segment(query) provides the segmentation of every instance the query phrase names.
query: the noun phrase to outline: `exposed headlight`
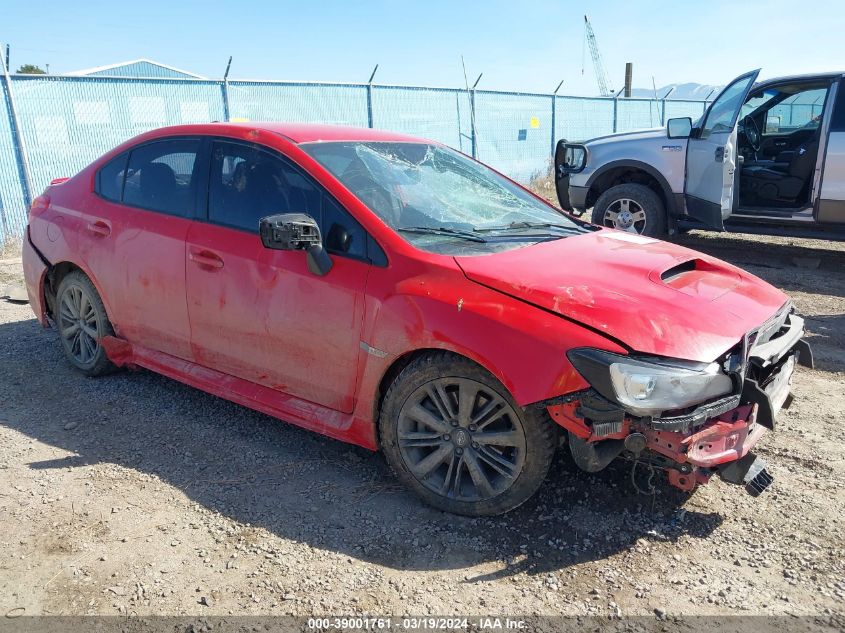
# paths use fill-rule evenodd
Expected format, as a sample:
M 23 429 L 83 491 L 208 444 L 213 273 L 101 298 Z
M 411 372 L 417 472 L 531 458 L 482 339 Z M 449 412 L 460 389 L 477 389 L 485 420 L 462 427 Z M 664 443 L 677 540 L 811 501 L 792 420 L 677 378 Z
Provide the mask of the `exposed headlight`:
M 730 376 L 724 373 L 718 363 L 698 363 L 674 359 L 654 358 L 640 359 L 589 348 L 578 348 L 567 353 L 573 365 L 597 392 L 606 398 L 617 402 L 626 410 L 636 416 L 647 416 L 658 415 L 665 411 L 687 408 L 732 393 L 733 382 Z

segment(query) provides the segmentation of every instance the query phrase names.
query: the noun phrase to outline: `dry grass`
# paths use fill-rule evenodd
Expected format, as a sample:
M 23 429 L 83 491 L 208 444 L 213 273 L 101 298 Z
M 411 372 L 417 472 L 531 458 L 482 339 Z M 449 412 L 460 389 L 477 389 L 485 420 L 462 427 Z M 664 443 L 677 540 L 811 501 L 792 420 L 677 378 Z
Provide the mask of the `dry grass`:
M 22 244 L 20 240 L 16 238 L 9 238 L 4 242 L 0 242 L 0 260 L 11 259 L 19 259 L 21 255 L 21 246 Z
M 530 190 L 557 206 L 559 205 L 556 192 L 555 186 L 553 166 L 550 160 L 546 170 L 535 173 L 531 177 L 526 185 Z

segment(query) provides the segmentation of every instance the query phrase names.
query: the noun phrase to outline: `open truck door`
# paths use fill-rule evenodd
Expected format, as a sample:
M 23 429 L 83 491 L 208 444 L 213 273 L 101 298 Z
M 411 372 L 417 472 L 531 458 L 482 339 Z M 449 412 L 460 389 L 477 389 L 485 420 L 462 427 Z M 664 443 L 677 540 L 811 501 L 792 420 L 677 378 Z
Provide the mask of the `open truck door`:
M 735 179 L 737 164 L 737 117 L 760 71 L 756 69 L 739 77 L 727 85 L 706 111 L 698 127 L 693 129 L 687 144 L 685 195 L 687 214 L 708 228 L 724 230 L 724 222 L 731 214 L 733 206 Z
M 557 142 L 554 159 L 554 175 L 556 191 L 561 208 L 567 211 L 574 212 L 579 216 L 584 210 L 576 211 L 572 208 L 572 202 L 569 191 L 570 174 L 579 172 L 583 170 L 586 157 L 586 150 L 583 144 L 577 143 L 567 143 L 566 139 L 562 139 Z

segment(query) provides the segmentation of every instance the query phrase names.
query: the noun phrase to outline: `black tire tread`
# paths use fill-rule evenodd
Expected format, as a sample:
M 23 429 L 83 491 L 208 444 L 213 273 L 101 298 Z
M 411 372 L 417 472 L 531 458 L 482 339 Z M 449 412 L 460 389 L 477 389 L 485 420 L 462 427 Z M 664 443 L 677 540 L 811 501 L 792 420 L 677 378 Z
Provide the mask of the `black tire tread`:
M 425 354 L 415 359 L 400 372 L 386 392 L 379 415 L 379 436 L 381 447 L 393 472 L 398 479 L 430 505 L 444 511 L 470 516 L 493 516 L 505 513 L 519 506 L 533 496 L 545 480 L 556 451 L 559 439 L 558 429 L 544 409 L 534 410 L 519 407 L 501 382 L 479 365 L 460 355 L 445 350 Z M 405 398 L 419 385 L 408 387 L 412 378 L 421 374 L 455 375 L 481 382 L 500 392 L 522 418 L 522 422 L 527 436 L 528 452 L 523 470 L 512 487 L 492 499 L 476 502 L 466 502 L 441 497 L 418 482 L 405 465 L 394 439 L 396 419 L 404 401 L 398 402 L 403 391 L 409 391 Z
M 642 235 L 661 239 L 667 236 L 668 232 L 667 218 L 665 208 L 660 196 L 647 186 L 636 183 L 622 183 L 609 188 L 600 195 L 593 208 L 592 215 L 592 223 L 603 226 L 603 218 L 606 208 L 616 199 L 622 197 L 636 200 L 642 207 L 646 214 L 646 229 Z
M 105 336 L 114 336 L 115 332 L 107 314 L 103 301 L 92 281 L 82 271 L 74 270 L 64 276 L 60 281 L 56 295 L 57 311 L 59 307 L 59 302 L 66 286 L 71 283 L 76 283 L 85 287 L 94 303 L 95 309 L 101 322 L 101 326 Z M 63 351 L 76 370 L 90 377 L 103 376 L 114 372 L 118 369 L 109 359 L 102 345 L 98 348 L 96 362 L 89 368 L 80 367 L 66 351 L 61 339 L 59 342 Z M 61 337 L 61 324 L 56 314 L 56 326 Z

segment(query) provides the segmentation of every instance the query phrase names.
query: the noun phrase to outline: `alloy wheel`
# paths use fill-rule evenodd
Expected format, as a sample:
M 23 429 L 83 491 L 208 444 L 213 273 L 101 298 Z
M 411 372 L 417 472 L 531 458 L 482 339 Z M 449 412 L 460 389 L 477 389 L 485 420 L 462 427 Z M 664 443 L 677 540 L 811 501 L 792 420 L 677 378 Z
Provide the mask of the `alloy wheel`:
M 642 234 L 646 227 L 646 213 L 640 204 L 634 200 L 627 198 L 621 198 L 610 203 L 607 207 L 604 214 L 603 221 L 604 226 L 626 231 Z
M 74 284 L 67 287 L 60 298 L 59 317 L 59 327 L 63 345 L 76 362 L 83 366 L 91 364 L 96 360 L 101 335 L 99 322 L 93 301 L 84 288 Z
M 494 390 L 479 382 L 465 378 L 443 377 L 423 384 L 410 395 L 400 410 L 398 425 L 398 443 L 401 456 L 413 476 L 426 487 L 442 496 L 461 501 L 481 501 L 497 496 L 509 488 L 516 480 L 523 468 L 526 452 L 525 433 L 520 419 L 510 404 Z

